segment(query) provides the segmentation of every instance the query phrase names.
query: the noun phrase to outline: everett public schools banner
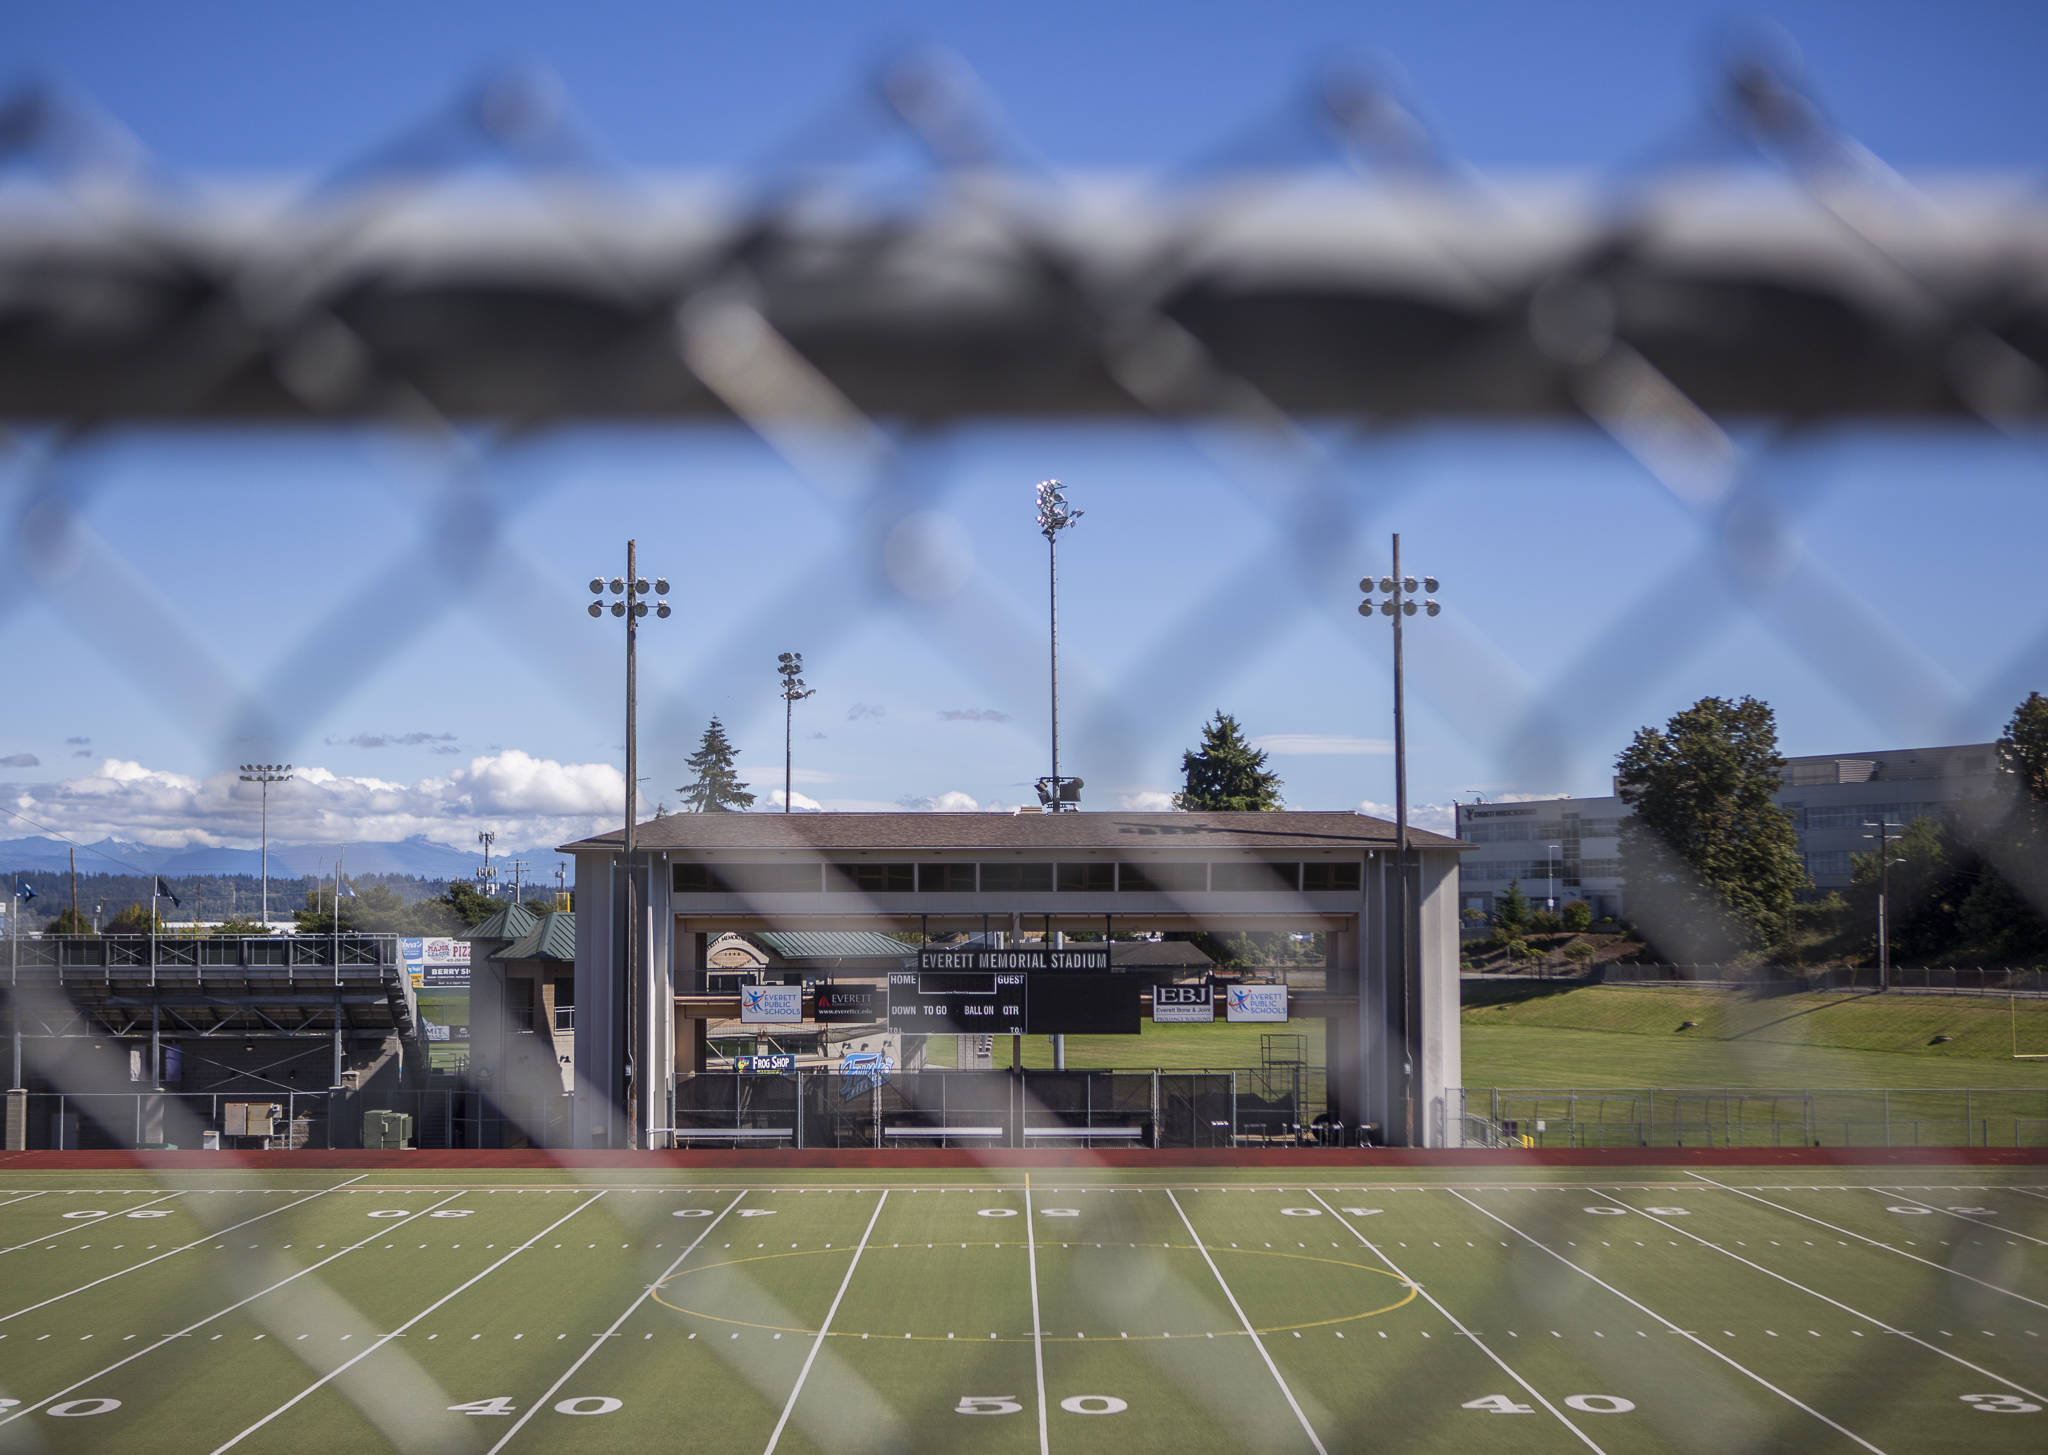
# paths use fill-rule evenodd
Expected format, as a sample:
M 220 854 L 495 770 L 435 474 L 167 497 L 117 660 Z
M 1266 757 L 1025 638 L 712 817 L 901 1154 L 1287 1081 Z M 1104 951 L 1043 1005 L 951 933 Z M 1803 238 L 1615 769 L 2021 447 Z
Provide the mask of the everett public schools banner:
M 1156 985 L 1153 990 L 1153 1022 L 1158 1023 L 1206 1023 L 1214 1021 L 1214 999 L 1212 986 L 1206 983 L 1198 985 Z
M 740 989 L 742 1023 L 799 1024 L 803 1019 L 803 992 L 801 986 L 743 985 Z
M 1229 1022 L 1286 1022 L 1288 1018 L 1287 988 L 1283 985 L 1247 985 L 1229 987 L 1227 994 L 1226 1016 Z

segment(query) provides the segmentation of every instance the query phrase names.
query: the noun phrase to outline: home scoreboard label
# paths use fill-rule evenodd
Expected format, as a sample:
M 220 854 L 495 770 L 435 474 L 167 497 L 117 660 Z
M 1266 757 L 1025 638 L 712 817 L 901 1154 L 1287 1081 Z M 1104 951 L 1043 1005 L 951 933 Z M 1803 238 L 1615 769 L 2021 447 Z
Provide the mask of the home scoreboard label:
M 1288 1020 L 1288 993 L 1285 985 L 1245 985 L 1228 987 L 1226 1017 L 1229 1022 L 1284 1022 Z
M 1003 949 L 973 948 L 919 948 L 918 967 L 921 972 L 946 971 L 1001 972 L 1016 971 L 1055 972 L 1080 972 L 1107 971 L 1110 967 L 1110 951 L 1106 944 L 1056 948 L 1034 945 Z
M 877 992 L 871 987 L 845 987 L 822 985 L 816 988 L 816 1020 L 822 1023 L 864 1023 L 882 1019 L 877 1003 Z
M 1153 990 L 1153 1019 L 1155 1023 L 1205 1023 L 1214 1021 L 1214 996 L 1212 984 L 1204 983 L 1196 985 L 1156 985 Z
M 921 971 L 892 971 L 889 975 L 888 1021 L 892 1032 L 915 1034 L 1023 1034 L 1027 1027 L 1027 976 L 1021 972 Z
M 742 1023 L 761 1023 L 782 1024 L 797 1023 L 804 1020 L 802 986 L 760 985 L 742 985 L 740 989 Z

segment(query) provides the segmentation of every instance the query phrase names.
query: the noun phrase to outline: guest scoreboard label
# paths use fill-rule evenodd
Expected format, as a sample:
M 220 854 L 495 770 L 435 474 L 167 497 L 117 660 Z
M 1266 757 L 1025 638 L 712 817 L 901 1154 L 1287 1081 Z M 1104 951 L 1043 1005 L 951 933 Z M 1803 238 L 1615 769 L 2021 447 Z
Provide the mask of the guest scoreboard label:
M 966 970 L 892 971 L 889 976 L 888 1022 L 893 1032 L 913 1034 L 1024 1034 L 1027 1024 L 1028 978 L 1024 973 Z

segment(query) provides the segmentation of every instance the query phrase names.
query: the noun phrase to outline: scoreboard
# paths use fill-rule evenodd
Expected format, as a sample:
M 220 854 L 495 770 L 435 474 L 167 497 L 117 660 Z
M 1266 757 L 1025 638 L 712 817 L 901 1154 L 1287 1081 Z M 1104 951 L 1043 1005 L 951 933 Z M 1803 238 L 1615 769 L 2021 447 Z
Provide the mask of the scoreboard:
M 893 1032 L 916 1034 L 1022 1034 L 1027 1030 L 1028 976 L 1019 972 L 945 971 L 892 971 L 889 976 L 888 1022 Z
M 1140 987 L 1134 978 L 1096 974 L 1057 974 L 998 971 L 905 971 L 890 972 L 888 1018 L 891 1031 L 913 1034 L 1140 1034 Z

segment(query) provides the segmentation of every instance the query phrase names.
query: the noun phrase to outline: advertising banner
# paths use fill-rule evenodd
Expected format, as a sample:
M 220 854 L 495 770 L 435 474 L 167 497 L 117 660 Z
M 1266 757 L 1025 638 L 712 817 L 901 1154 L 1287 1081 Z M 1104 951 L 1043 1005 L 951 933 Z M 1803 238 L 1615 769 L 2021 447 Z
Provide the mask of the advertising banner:
M 1246 985 L 1228 987 L 1226 1019 L 1231 1022 L 1286 1022 L 1288 1018 L 1287 988 L 1283 985 Z
M 1156 985 L 1153 990 L 1153 1022 L 1158 1023 L 1208 1023 L 1214 1020 L 1214 997 L 1212 984 L 1204 983 L 1195 985 Z
M 803 995 L 801 986 L 753 985 L 740 987 L 741 1019 L 744 1024 L 783 1024 L 800 1023 L 803 1019 Z
M 470 942 L 446 937 L 399 937 L 399 952 L 413 987 L 421 988 L 466 989 L 469 984 Z
M 867 1023 L 883 1018 L 883 1013 L 877 1002 L 877 992 L 870 987 L 819 986 L 816 990 L 816 1020 L 822 1023 Z
M 1054 949 L 1043 945 L 1029 945 L 1005 949 L 919 947 L 918 970 L 978 972 L 1015 971 L 1077 972 L 1106 971 L 1110 968 L 1110 951 L 1106 943 Z
M 795 1055 L 791 1053 L 770 1053 L 736 1058 L 736 1067 L 739 1072 L 747 1074 L 776 1074 L 789 1073 L 795 1070 Z

